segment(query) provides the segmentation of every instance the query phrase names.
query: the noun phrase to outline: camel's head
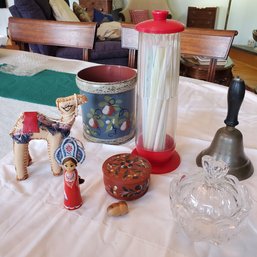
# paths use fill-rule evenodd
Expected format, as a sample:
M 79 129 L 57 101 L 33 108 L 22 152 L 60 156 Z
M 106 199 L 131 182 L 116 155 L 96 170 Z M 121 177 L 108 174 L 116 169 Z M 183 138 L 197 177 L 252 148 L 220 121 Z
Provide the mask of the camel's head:
M 87 97 L 84 95 L 79 94 L 75 94 L 67 97 L 57 98 L 56 101 L 56 105 L 58 109 L 61 113 L 65 115 L 69 115 L 75 113 L 76 115 L 78 106 L 83 104 L 87 102 Z

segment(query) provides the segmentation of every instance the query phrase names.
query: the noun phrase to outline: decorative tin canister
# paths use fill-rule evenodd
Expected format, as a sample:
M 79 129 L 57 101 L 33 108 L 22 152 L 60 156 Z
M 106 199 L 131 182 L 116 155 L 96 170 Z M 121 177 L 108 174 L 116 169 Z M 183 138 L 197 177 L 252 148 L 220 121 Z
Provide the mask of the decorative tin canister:
M 149 186 L 151 170 L 151 166 L 150 162 L 143 158 L 132 154 L 123 153 L 112 156 L 105 161 L 102 166 L 103 172 L 103 177 L 106 191 L 112 196 L 117 199 L 122 200 L 134 200 L 139 198 L 143 196 L 147 191 Z
M 133 138 L 135 133 L 135 88 L 137 77 L 137 72 L 129 67 L 112 65 L 101 65 L 87 68 L 79 71 L 76 77 L 76 83 L 82 94 L 86 95 L 88 99 L 88 103 L 82 106 L 83 125 L 84 137 L 89 140 L 95 142 L 111 144 L 121 144 Z

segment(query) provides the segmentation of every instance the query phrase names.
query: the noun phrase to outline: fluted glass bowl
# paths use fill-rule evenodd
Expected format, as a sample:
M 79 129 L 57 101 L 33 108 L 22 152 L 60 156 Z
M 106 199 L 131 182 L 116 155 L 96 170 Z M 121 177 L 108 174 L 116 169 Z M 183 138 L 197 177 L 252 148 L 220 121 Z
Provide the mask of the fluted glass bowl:
M 178 176 L 172 180 L 170 188 L 170 195 L 171 209 L 175 218 L 184 230 L 193 241 L 208 241 L 217 244 L 227 241 L 235 235 L 238 231 L 240 226 L 250 210 L 251 202 L 247 188 L 241 184 L 235 176 L 227 175 L 228 169 L 227 165 L 221 161 L 215 161 L 211 156 L 203 156 L 202 160 L 203 168 L 200 172 L 196 172 L 192 174 L 183 174 Z

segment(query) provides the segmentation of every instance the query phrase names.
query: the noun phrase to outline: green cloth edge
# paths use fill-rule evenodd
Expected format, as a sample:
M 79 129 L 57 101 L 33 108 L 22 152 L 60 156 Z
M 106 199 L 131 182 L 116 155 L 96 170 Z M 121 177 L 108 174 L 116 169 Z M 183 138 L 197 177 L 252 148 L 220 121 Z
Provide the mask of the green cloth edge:
M 0 96 L 33 103 L 41 104 L 45 105 L 54 106 L 57 98 L 71 95 L 75 93 L 79 93 L 79 89 L 76 85 L 75 74 L 68 73 L 64 72 L 59 72 L 51 70 L 45 70 L 32 76 L 19 76 L 2 72 L 0 72 Z

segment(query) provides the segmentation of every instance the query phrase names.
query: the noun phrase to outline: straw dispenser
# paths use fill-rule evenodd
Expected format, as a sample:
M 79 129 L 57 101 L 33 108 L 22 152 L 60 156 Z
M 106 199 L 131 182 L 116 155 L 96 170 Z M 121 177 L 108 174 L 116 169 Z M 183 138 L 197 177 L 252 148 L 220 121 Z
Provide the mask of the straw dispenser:
M 180 158 L 175 149 L 175 136 L 177 116 L 177 93 L 179 78 L 180 48 L 180 32 L 184 30 L 184 25 L 175 20 L 167 19 L 168 11 L 156 10 L 152 12 L 153 16 L 153 20 L 147 20 L 136 25 L 136 30 L 139 31 L 138 72 L 137 105 L 136 149 L 132 152 L 147 159 L 152 165 L 152 173 L 166 173 L 176 169 L 180 163 Z

